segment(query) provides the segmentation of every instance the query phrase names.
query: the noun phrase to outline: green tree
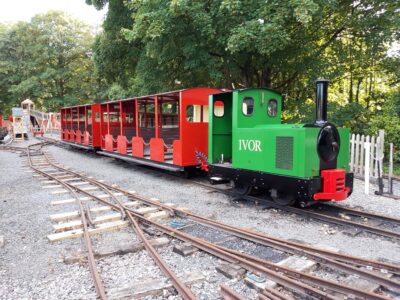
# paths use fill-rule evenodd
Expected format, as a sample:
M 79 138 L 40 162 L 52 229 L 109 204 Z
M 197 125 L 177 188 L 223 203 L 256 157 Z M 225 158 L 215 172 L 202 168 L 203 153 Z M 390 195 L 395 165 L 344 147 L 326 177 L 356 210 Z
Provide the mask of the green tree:
M 99 87 L 99 81 L 94 75 L 94 64 L 91 58 L 92 52 L 91 48 L 93 41 L 92 29 L 88 25 L 76 20 L 61 12 L 51 12 L 33 17 L 30 23 L 22 22 L 8 26 L 0 32 L 0 85 L 8 106 L 14 105 L 23 99 L 28 97 L 34 100 L 38 105 L 50 110 L 57 110 L 60 106 L 81 103 L 79 102 L 93 100 Z
M 359 77 L 355 78 L 359 70 L 364 70 L 382 58 L 398 27 L 397 10 L 399 6 L 396 1 L 348 1 L 296 0 L 283 2 L 277 0 L 267 1 L 236 1 L 230 0 L 208 1 L 173 1 L 161 0 L 157 1 L 87 0 L 86 2 L 100 8 L 108 2 L 109 10 L 104 27 L 104 34 L 121 31 L 130 43 L 107 58 L 111 61 L 120 62 L 115 56 L 134 62 L 129 67 L 131 81 L 124 73 L 124 79 L 110 78 L 125 87 L 128 81 L 135 91 L 145 93 L 184 86 L 208 85 L 228 87 L 265 86 L 279 89 L 287 93 L 290 101 L 309 96 L 312 89 L 304 89 L 317 77 L 326 76 L 336 79 L 350 72 L 355 86 L 360 86 L 363 80 Z M 95 51 L 99 53 L 108 48 L 107 43 L 99 44 Z M 119 22 L 116 12 L 123 10 L 123 25 Z M 128 8 L 132 16 L 131 20 L 126 19 Z M 134 49 L 134 53 L 127 55 L 127 48 Z M 355 94 L 348 99 L 353 102 Z M 338 71 L 337 64 L 343 67 Z M 361 53 L 362 59 L 356 59 Z
M 107 17 L 103 27 L 104 31 L 98 36 L 94 50 L 97 68 L 111 86 L 108 96 L 144 94 L 194 86 L 206 86 L 236 88 L 260 86 L 271 87 L 284 93 L 284 122 L 312 122 L 314 118 L 314 81 L 319 77 L 330 78 L 329 119 L 340 126 L 347 126 L 357 133 L 369 133 L 369 129 L 377 130 L 377 126 L 391 126 L 398 120 L 387 112 L 390 101 L 399 89 L 400 79 L 400 55 L 388 56 L 388 50 L 399 38 L 400 20 L 399 16 L 400 4 L 397 0 L 338 0 L 326 1 L 322 0 L 258 1 L 224 0 L 201 1 L 173 0 L 132 1 L 114 0 L 85 0 L 99 9 L 109 4 Z M 392 133 L 394 141 L 400 136 Z M 113 36 L 117 41 L 113 47 Z
M 108 13 L 103 25 L 103 31 L 97 35 L 93 49 L 94 55 L 94 60 L 96 64 L 98 74 L 108 82 L 110 86 L 114 83 L 118 84 L 122 89 L 127 90 L 134 75 L 138 57 L 140 53 L 140 49 L 133 43 L 129 43 L 123 36 L 121 32 L 121 28 L 128 28 L 132 26 L 133 21 L 131 17 L 131 13 L 126 7 L 123 0 L 111 0 L 108 4 Z M 103 8 L 107 1 L 92 1 L 88 0 L 87 3 L 92 4 L 99 9 Z

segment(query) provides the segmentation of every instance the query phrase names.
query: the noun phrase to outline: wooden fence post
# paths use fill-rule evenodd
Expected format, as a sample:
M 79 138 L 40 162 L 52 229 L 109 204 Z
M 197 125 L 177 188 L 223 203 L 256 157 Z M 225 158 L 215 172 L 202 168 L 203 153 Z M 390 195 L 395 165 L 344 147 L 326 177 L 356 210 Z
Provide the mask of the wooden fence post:
M 393 184 L 392 180 L 393 172 L 393 143 L 390 143 L 390 147 L 389 162 L 389 166 L 388 183 L 388 192 L 389 194 L 393 194 Z
M 374 165 L 375 158 L 374 160 L 375 154 L 375 136 L 372 136 L 371 140 L 370 151 L 371 151 L 370 154 L 370 171 L 373 177 L 374 177 L 374 169 L 375 163 Z
M 355 148 L 356 146 L 355 153 L 355 164 L 354 173 L 359 174 L 359 163 L 360 165 L 359 158 L 359 151 L 360 139 L 360 135 L 358 134 L 356 135 Z
M 378 146 L 380 147 L 379 156 L 378 158 L 380 166 L 381 172 L 381 176 L 383 176 L 383 167 L 384 149 L 384 130 L 379 130 L 380 145 Z M 379 174 L 378 175 L 379 177 Z
M 367 136 L 367 140 L 364 145 L 365 147 L 365 186 L 364 193 L 368 195 L 369 194 L 369 190 L 370 170 L 370 155 L 371 145 L 369 141 L 369 136 Z
M 360 147 L 360 152 L 361 150 L 360 157 L 359 172 L 361 176 L 364 174 L 364 165 L 365 167 L 364 159 L 364 155 L 365 147 L 364 149 L 365 136 L 363 135 L 361 136 Z
M 352 134 L 351 137 L 351 148 L 350 165 L 350 171 L 353 172 L 354 172 L 354 156 L 355 150 L 354 152 L 355 142 L 355 134 Z

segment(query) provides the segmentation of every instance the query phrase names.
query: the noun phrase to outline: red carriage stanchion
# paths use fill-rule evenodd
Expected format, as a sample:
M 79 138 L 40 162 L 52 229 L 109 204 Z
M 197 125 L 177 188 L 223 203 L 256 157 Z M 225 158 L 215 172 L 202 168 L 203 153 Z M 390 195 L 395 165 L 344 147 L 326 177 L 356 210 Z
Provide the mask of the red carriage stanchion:
M 195 151 L 207 153 L 208 143 L 208 95 L 222 91 L 218 89 L 206 88 L 194 88 L 108 102 L 105 103 L 62 108 L 61 113 L 62 140 L 68 144 L 94 149 L 100 154 L 120 158 L 138 163 L 175 171 L 183 171 L 187 168 L 197 167 L 199 164 Z
M 60 125 L 61 127 L 61 138 L 62 142 L 71 144 L 84 149 L 93 149 L 100 148 L 100 129 L 99 104 L 87 104 L 89 105 L 84 105 L 72 107 L 62 108 L 60 113 L 61 117 Z

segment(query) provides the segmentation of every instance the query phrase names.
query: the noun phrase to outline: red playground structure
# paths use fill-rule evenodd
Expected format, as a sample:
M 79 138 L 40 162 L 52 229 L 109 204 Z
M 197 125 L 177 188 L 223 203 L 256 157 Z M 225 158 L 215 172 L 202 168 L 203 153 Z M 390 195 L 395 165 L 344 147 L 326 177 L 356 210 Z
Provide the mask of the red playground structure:
M 61 115 L 62 141 L 67 144 L 86 149 L 91 149 L 102 155 L 108 156 L 140 164 L 147 165 L 172 171 L 182 172 L 190 168 L 201 165 L 201 160 L 208 155 L 208 95 L 218 93 L 223 90 L 210 88 L 191 88 L 181 90 L 97 104 L 92 104 L 61 108 Z

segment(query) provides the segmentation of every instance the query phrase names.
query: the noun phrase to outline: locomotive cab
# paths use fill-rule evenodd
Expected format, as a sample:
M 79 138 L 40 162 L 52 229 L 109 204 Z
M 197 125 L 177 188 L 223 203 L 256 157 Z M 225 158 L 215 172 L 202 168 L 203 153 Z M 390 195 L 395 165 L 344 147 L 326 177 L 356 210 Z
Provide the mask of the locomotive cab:
M 326 106 L 325 98 L 318 102 L 320 111 L 315 124 L 281 124 L 282 100 L 281 94 L 271 89 L 246 89 L 210 95 L 209 132 L 209 175 L 211 179 L 225 181 L 230 179 L 242 194 L 248 193 L 251 189 L 256 189 L 264 193 L 280 205 L 292 205 L 298 202 L 302 207 L 319 201 L 330 200 L 340 201 L 346 199 L 351 192 L 353 176 L 348 170 L 349 130 L 342 128 L 338 129 L 332 124 L 327 122 L 323 110 Z M 224 106 L 224 115 L 214 113 L 214 108 L 217 103 Z

